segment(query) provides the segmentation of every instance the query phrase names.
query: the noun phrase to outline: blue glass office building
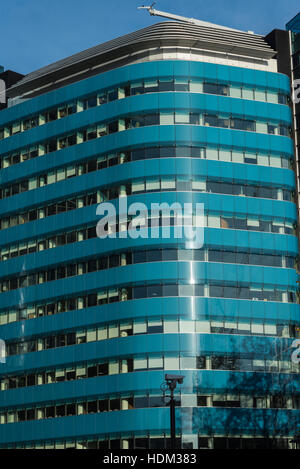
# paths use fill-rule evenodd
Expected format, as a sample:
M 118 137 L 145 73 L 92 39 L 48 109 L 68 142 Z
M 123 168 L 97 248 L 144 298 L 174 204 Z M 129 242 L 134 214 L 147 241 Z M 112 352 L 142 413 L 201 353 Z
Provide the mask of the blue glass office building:
M 276 53 L 263 37 L 249 33 L 215 27 L 172 22 L 162 22 L 85 51 L 25 76 L 8 90 L 8 107 L 0 112 L 1 195 L 0 206 L 0 324 L 0 338 L 6 342 L 6 357 L 0 365 L 0 448 L 167 448 L 170 442 L 168 399 L 162 400 L 161 385 L 167 372 L 184 375 L 184 383 L 176 389 L 176 432 L 178 448 L 294 448 L 300 431 L 299 363 L 291 358 L 300 334 L 297 262 L 298 253 L 295 163 L 289 76 L 278 72 Z M 195 249 L 181 238 L 118 237 L 103 240 L 96 237 L 97 205 L 107 200 L 116 205 L 125 194 L 130 202 L 204 203 L 204 247 Z M 152 221 L 145 218 L 145 233 Z M 118 233 L 122 227 L 116 224 L 111 230 Z

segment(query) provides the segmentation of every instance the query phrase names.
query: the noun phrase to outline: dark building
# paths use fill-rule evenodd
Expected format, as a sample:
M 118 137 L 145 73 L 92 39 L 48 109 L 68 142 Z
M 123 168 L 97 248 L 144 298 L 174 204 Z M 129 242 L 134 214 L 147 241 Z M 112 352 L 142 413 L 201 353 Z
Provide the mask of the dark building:
M 0 80 L 2 80 L 5 84 L 5 89 L 7 89 L 11 87 L 24 77 L 22 74 L 9 70 L 4 71 L 3 66 L 1 70 L 0 68 Z M 6 98 L 4 103 L 3 98 L 0 102 L 0 109 L 4 109 L 7 105 Z
M 296 156 L 298 176 L 298 195 L 299 193 L 299 188 L 300 184 L 299 179 L 300 171 L 299 167 L 300 141 L 300 12 L 287 25 L 287 30 L 289 31 L 290 49 L 290 55 L 291 77 L 295 85 L 294 90 L 294 99 L 292 100 L 294 119 L 295 138 Z

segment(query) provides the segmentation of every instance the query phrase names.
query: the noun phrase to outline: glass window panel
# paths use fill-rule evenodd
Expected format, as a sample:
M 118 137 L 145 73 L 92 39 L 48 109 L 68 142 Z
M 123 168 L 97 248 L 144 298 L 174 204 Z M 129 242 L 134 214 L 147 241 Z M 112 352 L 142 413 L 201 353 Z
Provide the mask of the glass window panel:
M 132 95 L 139 94 L 143 93 L 143 82 L 135 82 L 137 83 L 132 83 L 131 86 L 131 93 Z
M 144 86 L 147 92 L 151 90 L 146 89 L 149 88 L 158 88 L 158 80 L 152 79 L 148 79 L 144 81 Z
M 283 157 L 281 159 L 282 167 L 285 168 L 289 168 L 290 166 L 290 162 L 287 158 Z
M 111 361 L 109 364 L 108 370 L 108 374 L 111 375 L 120 373 L 119 372 L 119 361 Z
M 165 357 L 164 360 L 164 369 L 167 370 L 179 370 L 179 357 Z
M 264 333 L 264 329 L 263 324 L 258 324 L 252 323 L 251 326 L 251 332 L 254 334 L 262 334 Z
M 7 312 L 0 312 L 0 325 L 8 323 L 7 322 Z
M 150 191 L 157 190 L 157 192 L 160 188 L 160 182 L 158 178 L 148 179 L 146 181 L 146 191 Z
M 255 100 L 264 101 L 266 101 L 266 94 L 265 90 L 263 90 L 255 89 Z
M 237 323 L 235 322 L 225 322 L 224 327 L 226 329 L 230 329 L 228 330 L 235 331 L 233 330 L 237 329 Z
M 271 103 L 278 103 L 278 93 L 276 92 L 271 91 L 267 91 L 267 101 Z
M 150 368 L 163 368 L 163 358 L 159 357 L 149 357 L 148 366 Z
M 196 179 L 192 181 L 192 190 L 205 191 L 206 191 L 206 180 L 205 180 L 202 178 L 198 179 Z
M 209 321 L 196 321 L 196 332 L 201 333 L 210 333 L 210 325 Z
M 194 321 L 184 320 L 180 320 L 179 324 L 180 326 L 180 332 L 183 333 L 191 333 L 195 332 L 195 323 Z
M 107 327 L 105 326 L 101 326 L 103 327 L 99 327 L 97 332 L 98 338 L 98 340 L 104 340 L 108 338 L 108 334 Z
M 162 251 L 158 249 L 156 250 L 151 250 L 146 253 L 147 255 L 147 261 L 150 262 L 161 261 L 162 259 Z
M 257 156 L 256 154 L 246 153 L 244 158 L 244 162 L 250 164 L 257 164 Z
M 164 190 L 176 189 L 176 184 L 175 177 L 166 177 L 161 179 L 161 189 Z
M 133 328 L 131 323 L 127 323 L 127 322 L 125 323 L 121 323 L 120 326 L 120 335 L 121 337 L 125 337 L 133 334 Z
M 178 332 L 179 324 L 177 320 L 170 320 L 166 319 L 164 322 L 164 332 L 167 333 L 176 333 Z
M 241 98 L 241 88 L 242 87 L 238 86 L 231 85 L 230 88 L 230 96 L 232 97 Z
M 259 227 L 260 225 L 260 224 L 259 220 L 251 219 L 247 219 L 247 226 L 252 227 Z
M 178 285 L 174 284 L 175 285 L 163 285 L 163 296 L 178 296 Z
M 163 249 L 162 252 L 162 258 L 163 262 L 164 260 L 168 261 L 177 260 L 178 256 L 177 255 L 177 250 L 173 249 Z
M 142 180 L 138 181 L 132 182 L 132 192 L 141 192 L 145 191 L 145 184 L 144 180 Z
M 236 252 L 235 257 L 235 262 L 238 264 L 249 264 L 249 257 L 248 253 L 242 252 Z
M 231 151 L 227 150 L 224 150 L 220 149 L 219 152 L 219 160 L 222 161 L 231 161 Z
M 185 157 L 191 157 L 191 147 L 181 146 L 177 146 L 176 145 L 175 150 L 176 157 L 184 158 Z
M 216 149 L 211 148 L 207 148 L 206 151 L 206 159 L 213 160 L 218 160 L 218 150 Z
M 109 300 L 110 302 L 114 301 L 118 298 L 119 294 L 118 289 L 110 289 L 108 293 Z
M 97 341 L 96 340 L 97 336 L 97 332 L 96 329 L 88 329 L 87 332 L 87 342 Z
M 158 297 L 162 296 L 162 286 L 160 285 L 153 285 L 149 286 L 148 285 L 147 292 L 147 296 L 150 297 Z
M 48 175 L 48 184 L 50 184 L 55 183 L 56 179 L 56 172 L 52 171 L 54 172 L 49 172 Z
M 244 99 L 248 99 L 253 100 L 254 98 L 253 89 L 247 88 L 243 87 L 245 88 L 242 88 L 242 98 Z
M 238 163 L 243 163 L 244 161 L 244 153 L 242 152 L 237 151 L 233 151 L 232 154 L 232 161 Z
M 69 178 L 75 176 L 76 176 L 76 170 L 75 166 L 68 166 L 66 172 L 67 178 Z
M 268 127 L 267 123 L 257 121 L 256 124 L 256 131 L 262 133 L 268 133 Z
M 242 332 L 243 331 L 249 332 L 251 331 L 251 327 L 250 323 L 238 323 L 238 330 Z
M 220 226 L 220 217 L 218 216 L 214 216 L 210 215 L 209 217 L 208 215 L 208 226 L 211 227 L 216 228 L 220 228 L 221 224 Z
M 186 78 L 176 78 L 174 79 L 175 87 L 175 91 L 189 91 L 188 86 L 188 79 Z
M 145 358 L 135 358 L 134 361 L 134 370 L 147 369 L 147 359 Z
M 174 124 L 174 114 L 169 112 L 165 112 L 161 111 L 160 116 L 160 125 L 169 125 Z
M 182 395 L 181 398 L 181 406 L 184 407 L 197 407 L 197 395 L 195 394 L 193 395 Z
M 216 285 L 210 285 L 209 290 L 210 293 L 210 297 L 223 297 L 223 293 L 224 287 Z
M 37 189 L 37 178 L 30 178 L 29 181 L 28 189 L 31 190 L 35 189 L 36 187 Z
M 179 285 L 179 296 L 194 296 L 194 285 Z
M 147 325 L 146 321 L 135 321 L 133 325 L 133 333 L 136 334 L 143 334 L 147 332 Z
M 65 179 L 65 168 L 59 168 L 57 171 L 57 181 L 59 181 Z
M 189 123 L 190 118 L 189 116 L 189 112 L 175 112 L 175 124 L 180 123 Z
M 142 287 L 134 287 L 133 291 L 133 295 L 135 299 L 140 298 L 146 298 L 147 296 L 147 288 L 144 286 L 140 286 Z
M 190 92 L 201 93 L 203 92 L 203 82 L 195 78 L 191 78 L 190 83 Z
M 265 330 L 265 334 L 268 334 L 276 336 L 277 334 L 277 326 L 275 325 L 269 324 L 265 324 L 264 328 Z
M 181 357 L 180 360 L 180 365 L 182 369 L 196 369 L 196 357 Z
M 269 166 L 269 156 L 267 155 L 262 155 L 258 154 L 257 157 L 257 162 L 260 166 L 261 165 Z
M 109 327 L 109 338 L 115 338 L 119 336 L 119 329 L 118 324 L 110 324 Z
M 9 314 L 8 321 L 9 323 L 14 322 L 18 321 L 17 320 L 17 311 L 15 310 L 10 310 L 8 314 Z
M 280 157 L 276 157 L 270 156 L 270 166 L 275 167 L 281 167 L 281 159 Z

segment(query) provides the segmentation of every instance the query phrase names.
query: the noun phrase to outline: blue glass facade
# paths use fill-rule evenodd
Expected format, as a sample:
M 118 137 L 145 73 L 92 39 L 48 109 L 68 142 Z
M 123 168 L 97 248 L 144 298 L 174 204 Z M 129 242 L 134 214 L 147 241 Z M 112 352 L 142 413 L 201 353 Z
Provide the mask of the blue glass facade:
M 291 127 L 292 117 L 288 104 L 255 98 L 255 93 L 288 96 L 291 90 L 288 77 L 278 73 L 226 65 L 180 60 L 164 60 L 123 66 L 46 93 L 4 110 L 0 114 L 0 131 L 7 132 L 10 124 L 21 122 L 23 129 L 0 140 L 2 163 L 0 182 L 3 192 L 0 208 L 1 229 L 0 298 L 1 336 L 9 351 L 5 363 L 0 364 L 1 380 L 0 405 L 0 447 L 122 447 L 165 447 L 169 437 L 169 411 L 162 400 L 160 387 L 166 371 L 184 375 L 184 383 L 177 395 L 176 422 L 178 445 L 185 447 L 216 447 L 230 441 L 232 445 L 251 444 L 274 438 L 284 446 L 300 430 L 299 365 L 291 362 L 292 344 L 299 335 L 300 325 L 295 262 L 298 255 L 298 243 L 295 231 L 297 209 L 292 196 L 295 187 L 293 139 L 272 128 Z M 127 191 L 128 202 L 142 202 L 150 207 L 151 202 L 205 203 L 204 245 L 200 253 L 175 238 L 99 239 L 90 234 L 98 220 L 96 209 L 104 192 L 111 187 L 119 187 L 119 194 L 108 196 L 115 205 L 122 191 Z M 112 101 L 87 109 L 77 104 L 111 89 L 117 89 L 119 94 Z M 226 128 L 207 122 L 207 116 L 257 123 L 253 130 L 239 130 L 231 124 Z M 76 112 L 51 122 L 43 121 L 45 112 L 77 101 Z M 236 90 L 252 90 L 252 95 L 216 94 L 205 92 L 204 83 L 217 83 Z M 118 121 L 118 128 L 90 140 L 83 136 L 87 128 Z M 44 143 L 76 134 L 76 143 L 48 152 Z M 122 127 L 125 119 L 156 114 L 156 119 L 140 126 Z M 143 90 L 137 95 L 122 95 L 119 90 L 139 83 Z M 27 130 L 22 122 L 37 115 L 39 124 Z M 116 154 L 117 162 L 102 168 L 99 161 Z M 36 158 L 22 159 L 28 148 L 36 147 Z M 95 169 L 74 170 L 75 165 L 83 167 L 98 158 Z M 199 115 L 194 123 L 183 121 L 192 114 Z M 165 91 L 159 84 L 169 82 L 174 88 Z M 152 81 L 156 83 L 149 93 L 144 86 Z M 96 194 L 89 202 L 80 200 L 91 193 Z M 68 233 L 70 237 L 59 244 L 58 238 Z M 176 89 L 176 83 L 186 84 L 187 89 Z M 58 169 L 65 173 L 62 180 L 58 180 Z M 265 195 L 256 188 L 270 189 Z M 54 213 L 48 208 L 57 204 Z M 11 192 L 4 196 L 7 186 Z
M 299 33 L 300 31 L 300 17 L 299 12 L 294 18 L 287 23 L 287 29 L 296 33 Z

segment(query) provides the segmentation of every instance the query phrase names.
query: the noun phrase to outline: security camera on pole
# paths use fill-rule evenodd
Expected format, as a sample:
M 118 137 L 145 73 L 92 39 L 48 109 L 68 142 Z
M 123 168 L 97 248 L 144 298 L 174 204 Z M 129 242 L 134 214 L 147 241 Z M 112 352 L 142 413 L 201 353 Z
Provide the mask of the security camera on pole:
M 185 377 L 181 375 L 177 375 L 165 374 L 165 381 L 162 385 L 161 388 L 164 394 L 164 397 L 169 397 L 170 399 L 168 404 L 170 407 L 170 425 L 171 445 L 171 449 L 175 449 L 176 441 L 175 418 L 175 406 L 174 391 L 176 388 L 177 384 L 182 384 Z M 166 390 L 170 390 L 170 396 L 166 396 L 165 395 Z

